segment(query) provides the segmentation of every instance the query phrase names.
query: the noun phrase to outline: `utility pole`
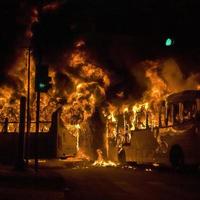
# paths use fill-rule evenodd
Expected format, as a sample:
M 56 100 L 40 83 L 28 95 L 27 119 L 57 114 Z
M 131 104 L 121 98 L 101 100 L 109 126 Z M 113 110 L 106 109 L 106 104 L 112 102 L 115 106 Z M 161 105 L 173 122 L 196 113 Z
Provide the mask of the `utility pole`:
M 26 123 L 27 121 L 26 137 L 26 144 L 25 148 L 26 152 L 25 154 L 26 158 L 26 165 L 28 165 L 29 159 L 29 141 L 30 125 L 31 125 L 30 122 L 31 122 L 30 117 L 30 82 L 31 76 L 30 78 L 31 72 L 31 48 L 29 45 L 28 50 L 28 59 L 27 66 L 28 70 L 27 68 L 28 74 L 27 73 L 28 78 L 27 76 L 28 81 L 27 86 L 27 116 Z
M 35 140 L 35 171 L 38 172 L 39 165 L 38 160 L 38 142 L 39 128 L 40 112 L 40 91 L 38 91 L 37 94 L 37 101 L 36 105 L 37 103 L 36 110 L 36 125 Z
M 40 64 L 40 61 L 39 63 L 36 67 L 35 74 L 35 90 L 37 95 L 36 110 L 36 124 L 35 141 L 35 169 L 36 173 L 38 170 L 38 150 L 38 139 L 39 131 L 40 113 L 40 94 L 41 92 L 46 93 L 50 89 L 52 84 L 51 83 L 51 77 L 48 76 L 48 72 L 49 66 Z

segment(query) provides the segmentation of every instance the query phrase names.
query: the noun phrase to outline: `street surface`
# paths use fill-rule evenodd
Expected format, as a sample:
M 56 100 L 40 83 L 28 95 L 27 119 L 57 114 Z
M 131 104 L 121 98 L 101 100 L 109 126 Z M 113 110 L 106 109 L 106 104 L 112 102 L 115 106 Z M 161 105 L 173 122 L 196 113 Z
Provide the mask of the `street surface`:
M 54 168 L 41 168 L 38 173 L 32 172 L 9 172 L 9 170 L 6 175 L 4 171 L 0 176 L 0 200 L 49 200 L 110 200 L 166 200 L 172 199 L 191 200 L 200 200 L 200 173 L 196 171 L 175 172 L 174 170 L 169 169 L 155 168 L 151 166 L 123 167 L 105 167 L 81 166 L 75 165 L 73 166 L 65 166 Z
M 200 200 L 200 177 L 198 173 L 179 173 L 169 170 L 156 170 L 148 168 L 138 169 L 133 169 L 111 168 L 107 168 L 93 168 L 77 169 L 79 168 L 60 170 L 59 173 L 65 178 L 66 184 L 65 195 L 65 199 L 71 199 L 75 200 L 77 199 L 112 200 L 127 200 L 131 199 L 136 200 L 167 200 L 171 199 L 192 200 Z

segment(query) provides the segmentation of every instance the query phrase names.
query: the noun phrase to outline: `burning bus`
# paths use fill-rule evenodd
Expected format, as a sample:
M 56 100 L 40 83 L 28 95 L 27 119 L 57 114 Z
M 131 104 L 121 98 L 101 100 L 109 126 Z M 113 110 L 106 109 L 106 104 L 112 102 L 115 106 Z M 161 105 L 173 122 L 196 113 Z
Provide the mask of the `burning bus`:
M 110 131 L 114 125 L 116 133 L 112 137 L 107 137 L 107 149 L 108 157 L 114 160 L 118 160 L 122 162 L 131 161 L 139 163 L 161 163 L 169 165 L 170 164 L 174 167 L 181 167 L 185 164 L 198 164 L 200 160 L 200 118 L 200 90 L 186 90 L 181 92 L 172 94 L 167 97 L 166 100 L 159 102 L 158 109 L 153 113 L 149 108 L 144 105 L 137 109 L 133 116 L 127 112 L 124 111 L 123 118 L 125 125 L 123 131 L 120 125 L 120 117 L 119 117 L 107 126 Z M 134 123 L 131 131 L 131 118 Z
M 173 140 L 181 138 L 181 132 L 186 133 L 191 125 L 191 120 L 185 121 L 183 117 L 186 109 L 194 109 L 196 113 L 194 119 L 196 121 L 199 110 L 199 91 L 187 91 L 169 96 L 165 99 L 167 95 L 187 89 L 199 89 L 199 81 L 197 76 L 192 76 L 187 79 L 183 79 L 180 70 L 176 64 L 171 61 L 166 62 L 162 60 L 154 61 L 146 61 L 142 62 L 142 73 L 140 81 L 147 82 L 148 87 L 138 95 L 139 91 L 135 89 L 135 92 L 125 91 L 120 88 L 114 89 L 117 82 L 116 77 L 111 76 L 111 71 L 110 71 L 93 60 L 95 59 L 88 52 L 85 46 L 85 42 L 81 40 L 75 43 L 72 50 L 67 56 L 63 55 L 63 61 L 59 63 L 50 64 L 50 75 L 52 79 L 52 88 L 46 93 L 41 94 L 40 105 L 40 122 L 39 131 L 44 142 L 45 149 L 41 149 L 41 155 L 45 158 L 50 151 L 49 157 L 61 157 L 67 155 L 71 155 L 78 154 L 86 158 L 97 159 L 96 150 L 98 149 L 99 154 L 106 155 L 107 159 L 124 162 L 127 161 L 136 161 L 140 163 L 149 162 L 161 162 L 166 158 L 174 165 L 179 165 L 184 162 L 187 162 L 187 154 L 182 146 L 181 142 L 170 142 Z M 12 145 L 6 145 L 10 142 L 15 141 L 18 133 L 19 119 L 19 100 L 20 96 L 27 96 L 27 87 L 28 83 L 27 74 L 27 61 L 30 59 L 30 126 L 27 126 L 25 132 L 29 129 L 30 137 L 34 138 L 34 133 L 36 129 L 36 94 L 33 86 L 35 77 L 36 58 L 31 54 L 29 59 L 25 49 L 18 57 L 14 66 L 9 70 L 7 75 L 9 80 L 0 86 L 0 128 L 2 133 L 9 133 L 0 135 L 1 137 L 9 138 L 6 143 L 2 138 L 0 146 L 3 158 L 6 147 L 11 146 L 16 146 L 16 142 Z M 175 73 L 181 84 L 174 84 L 174 79 L 171 80 Z M 59 110 L 58 118 L 52 121 L 53 113 Z M 198 134 L 199 128 L 195 124 L 197 135 L 188 137 L 195 138 Z M 129 93 L 130 99 L 123 97 L 124 93 Z M 193 102 L 197 102 L 192 105 L 184 102 Z M 116 105 L 112 102 L 120 102 L 120 105 Z M 179 116 L 175 116 L 175 112 L 180 112 Z M 186 83 L 183 88 L 181 83 Z M 53 132 L 51 127 L 56 127 Z M 32 148 L 32 154 L 34 154 L 34 148 Z M 189 156 L 191 162 L 193 158 Z M 176 120 L 180 121 L 179 125 Z M 51 145 L 47 142 L 50 141 Z

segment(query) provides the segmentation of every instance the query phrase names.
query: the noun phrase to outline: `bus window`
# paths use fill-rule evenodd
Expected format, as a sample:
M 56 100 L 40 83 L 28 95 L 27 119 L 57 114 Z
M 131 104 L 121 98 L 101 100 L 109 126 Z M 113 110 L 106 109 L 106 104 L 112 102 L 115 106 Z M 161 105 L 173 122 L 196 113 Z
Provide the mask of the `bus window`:
M 160 127 L 166 127 L 167 126 L 166 121 L 166 108 L 164 104 L 162 107 L 161 105 L 160 112 L 159 123 Z
M 141 112 L 138 112 L 137 115 L 137 128 L 140 129 L 145 129 L 146 127 L 146 114 L 144 110 L 141 110 Z
M 192 102 L 191 109 L 191 117 L 194 119 L 196 117 L 197 111 L 197 107 L 196 102 Z
M 184 110 L 183 115 L 184 121 L 188 121 L 190 118 L 190 108 L 188 104 L 186 102 L 184 105 Z
M 179 122 L 182 123 L 183 123 L 183 115 L 184 107 L 183 103 L 180 102 L 179 105 Z
M 147 115 L 149 116 L 146 116 L 146 126 L 147 128 L 151 128 L 158 127 L 159 123 L 159 119 L 158 121 L 159 115 L 158 117 L 159 114 L 155 112 L 149 111 L 148 111 Z
M 179 104 L 174 104 L 173 107 L 174 108 L 173 111 L 173 125 L 176 125 L 180 123 L 180 119 L 179 108 Z
M 197 111 L 200 112 L 200 99 L 196 99 Z
M 173 124 L 173 104 L 169 104 L 171 105 L 168 105 L 167 112 L 167 124 L 168 126 L 172 126 Z
M 179 102 L 179 103 L 173 105 L 174 107 L 173 113 L 174 119 L 174 124 L 177 124 L 175 125 L 183 123 L 183 114 L 184 108 L 183 103 Z

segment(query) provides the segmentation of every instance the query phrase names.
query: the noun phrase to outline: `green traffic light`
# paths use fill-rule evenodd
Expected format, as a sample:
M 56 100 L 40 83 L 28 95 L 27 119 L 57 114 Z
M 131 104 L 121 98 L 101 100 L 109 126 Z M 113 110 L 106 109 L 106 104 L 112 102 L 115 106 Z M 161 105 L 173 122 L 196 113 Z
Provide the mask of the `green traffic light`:
M 39 86 L 39 88 L 43 89 L 44 88 L 47 86 L 43 83 L 40 83 Z
M 173 44 L 173 40 L 171 38 L 167 38 L 165 41 L 165 46 L 172 46 Z

